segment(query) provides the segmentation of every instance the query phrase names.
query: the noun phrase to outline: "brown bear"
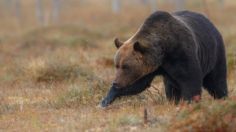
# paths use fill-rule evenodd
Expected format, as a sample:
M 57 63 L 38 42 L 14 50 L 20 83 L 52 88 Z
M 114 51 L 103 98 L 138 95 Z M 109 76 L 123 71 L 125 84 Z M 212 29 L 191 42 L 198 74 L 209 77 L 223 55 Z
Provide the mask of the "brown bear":
M 118 49 L 114 59 L 116 70 L 116 75 L 112 86 L 105 99 L 101 102 L 101 106 L 105 107 L 112 103 L 116 98 L 121 96 L 138 94 L 150 86 L 151 83 L 155 76 L 162 75 L 164 82 L 166 95 L 169 100 L 173 100 L 177 102 L 181 99 L 190 101 L 195 97 L 201 95 L 202 86 L 216 99 L 222 98 L 227 96 L 226 71 L 226 61 L 224 45 L 221 35 L 214 25 L 205 17 L 201 14 L 189 11 L 183 11 L 172 13 L 161 11 L 157 11 L 148 17 L 140 28 L 131 38 L 124 42 L 121 42 L 117 39 L 115 39 L 115 45 Z

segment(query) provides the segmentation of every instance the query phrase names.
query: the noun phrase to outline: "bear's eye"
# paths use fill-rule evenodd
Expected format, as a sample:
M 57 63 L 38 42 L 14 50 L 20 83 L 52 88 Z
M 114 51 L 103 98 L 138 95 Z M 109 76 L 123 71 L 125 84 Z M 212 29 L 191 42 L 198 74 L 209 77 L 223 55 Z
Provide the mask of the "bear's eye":
M 119 66 L 119 65 L 115 65 L 115 66 L 118 70 Z
M 122 65 L 122 69 L 129 69 L 129 66 L 127 65 Z

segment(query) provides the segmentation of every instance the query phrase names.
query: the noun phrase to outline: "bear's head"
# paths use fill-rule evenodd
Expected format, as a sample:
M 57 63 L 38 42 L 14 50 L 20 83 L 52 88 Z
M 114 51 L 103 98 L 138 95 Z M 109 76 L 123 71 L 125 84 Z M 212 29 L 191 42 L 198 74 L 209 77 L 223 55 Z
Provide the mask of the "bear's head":
M 183 31 L 180 23 L 173 17 L 167 12 L 157 11 L 159 12 L 154 13 L 148 18 L 146 20 L 136 33 L 128 41 L 122 42 L 117 39 L 114 40 L 115 45 L 118 49 L 115 56 L 114 61 L 116 68 L 116 74 L 115 79 L 113 83 L 115 87 L 122 88 L 131 85 L 136 81 L 148 74 L 153 72 L 157 70 L 162 65 L 163 61 L 166 56 L 168 57 L 167 53 L 174 52 L 178 47 L 178 43 L 180 38 L 178 33 Z
M 156 70 L 158 66 L 159 65 L 155 61 L 156 57 L 153 57 L 152 49 L 149 45 L 145 44 L 145 41 L 139 40 L 137 38 L 133 38 L 126 41 L 127 42 L 122 42 L 117 39 L 114 40 L 115 45 L 118 49 L 116 53 L 114 58 L 114 62 L 116 69 L 116 74 L 115 78 L 113 82 L 113 85 L 118 88 L 123 88 L 133 84 L 136 81 L 142 77 Z

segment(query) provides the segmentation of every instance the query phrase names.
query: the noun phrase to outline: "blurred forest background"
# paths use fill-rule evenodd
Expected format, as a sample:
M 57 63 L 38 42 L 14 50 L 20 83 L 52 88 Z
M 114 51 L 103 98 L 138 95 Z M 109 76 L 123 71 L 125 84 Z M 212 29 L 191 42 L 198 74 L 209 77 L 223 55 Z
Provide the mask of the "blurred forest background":
M 0 0 L 0 131 L 120 131 L 185 131 L 189 130 L 202 131 L 236 131 L 236 89 L 236 23 L 236 0 Z M 163 10 L 171 12 L 183 10 L 190 10 L 202 13 L 210 19 L 216 26 L 222 34 L 225 43 L 227 54 L 229 98 L 225 100 L 214 100 L 204 90 L 202 102 L 195 104 L 195 103 L 188 105 L 184 104 L 176 105 L 166 100 L 161 77 L 157 77 L 151 87 L 144 92 L 138 95 L 117 100 L 108 109 L 102 109 L 97 106 L 106 93 L 109 88 L 114 76 L 113 57 L 116 51 L 113 41 L 115 37 L 125 40 L 134 34 L 139 27 L 150 14 L 157 10 Z M 147 118 L 144 118 L 144 109 L 147 109 Z

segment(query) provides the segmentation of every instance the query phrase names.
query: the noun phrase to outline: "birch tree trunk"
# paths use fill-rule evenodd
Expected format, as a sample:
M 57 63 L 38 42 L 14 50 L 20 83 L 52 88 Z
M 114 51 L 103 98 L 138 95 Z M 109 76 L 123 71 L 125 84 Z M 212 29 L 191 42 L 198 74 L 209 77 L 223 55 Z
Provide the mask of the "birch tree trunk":
M 175 4 L 176 8 L 177 11 L 184 10 L 185 6 L 185 0 L 175 0 Z
M 157 0 L 149 0 L 151 11 L 151 12 L 155 12 L 157 9 Z
M 14 13 L 19 23 L 20 23 L 22 19 L 21 18 L 21 0 L 14 0 Z
M 223 0 L 218 0 L 219 5 L 222 9 L 224 7 L 225 1 Z
M 121 4 L 120 0 L 112 0 L 112 11 L 115 13 L 119 13 L 120 12 Z
M 60 14 L 61 4 L 61 0 L 52 0 L 52 19 L 53 23 L 58 23 L 59 22 Z
M 141 3 L 145 5 L 148 5 L 149 3 L 149 1 L 147 0 L 141 0 Z
M 44 16 L 43 5 L 42 0 L 35 0 L 35 5 L 36 7 L 35 8 L 37 20 L 39 24 L 44 26 L 45 25 Z

